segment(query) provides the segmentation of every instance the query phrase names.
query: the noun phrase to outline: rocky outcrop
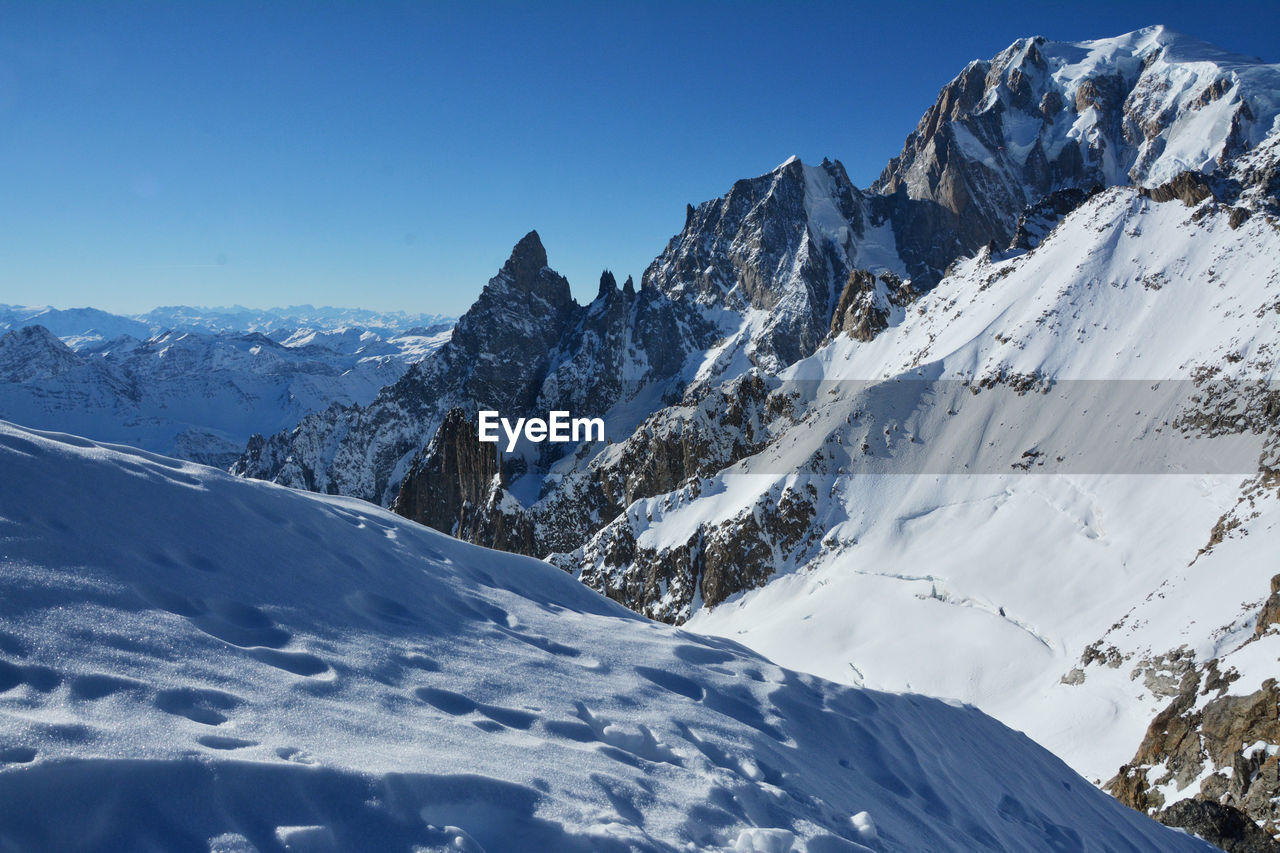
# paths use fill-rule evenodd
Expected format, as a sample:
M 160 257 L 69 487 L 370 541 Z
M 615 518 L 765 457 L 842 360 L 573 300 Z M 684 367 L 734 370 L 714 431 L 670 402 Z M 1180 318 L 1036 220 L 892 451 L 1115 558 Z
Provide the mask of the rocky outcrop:
M 877 276 L 865 270 L 854 270 L 850 274 L 841 294 L 831 321 L 830 332 L 832 336 L 843 334 L 863 342 L 869 341 L 889 326 L 893 308 L 904 308 L 920 296 L 909 282 L 905 282 L 892 273 L 884 272 Z
M 1217 831 L 1206 825 L 1205 832 L 1221 832 L 1219 838 L 1192 829 L 1214 843 L 1261 843 L 1238 828 L 1242 821 L 1262 827 L 1265 839 L 1280 835 L 1280 708 L 1280 690 L 1275 679 L 1266 679 L 1258 690 L 1248 694 L 1231 694 L 1235 673 L 1219 673 L 1216 659 L 1200 667 L 1183 669 L 1178 691 L 1172 702 L 1154 718 L 1134 756 L 1105 787 L 1126 804 L 1171 825 L 1191 828 L 1190 822 L 1222 824 Z M 1191 800 L 1210 804 L 1212 808 L 1183 804 Z M 1262 612 L 1268 613 L 1276 596 L 1274 592 Z M 1272 849 L 1267 847 L 1227 847 L 1223 849 Z M 1171 802 L 1166 794 L 1172 790 L 1177 796 Z
M 687 620 L 699 604 L 715 606 L 734 594 L 763 586 L 780 567 L 815 545 L 819 534 L 813 526 L 818 496 L 812 485 L 776 487 L 757 499 L 749 508 L 721 521 L 699 524 L 687 540 L 675 545 L 654 547 L 638 544 L 639 534 L 650 520 L 648 509 L 636 503 L 587 542 L 578 552 L 552 556 L 551 562 L 578 573 L 582 582 L 620 603 L 655 620 L 677 625 Z M 700 486 L 696 479 L 665 498 L 670 502 L 686 501 L 699 495 Z
M 1019 218 L 1014 236 L 1010 245 L 1012 249 L 1029 250 L 1035 248 L 1063 218 L 1102 190 L 1101 185 L 1096 185 L 1087 190 L 1071 187 L 1056 190 L 1025 208 Z
M 1182 829 L 1208 841 L 1228 853 L 1280 853 L 1280 844 L 1237 809 L 1210 801 L 1193 799 L 1179 801 L 1158 815 L 1157 819 L 1165 825 Z
M 1260 637 L 1272 630 L 1276 625 L 1280 625 L 1280 573 L 1272 577 L 1270 583 L 1270 594 L 1259 612 L 1255 629 L 1255 636 Z
M 520 505 L 508 495 L 500 465 L 497 445 L 479 441 L 476 423 L 460 407 L 449 411 L 427 447 L 415 457 L 391 507 L 396 513 L 464 540 L 484 543 L 501 550 L 530 555 L 536 550 L 532 521 Z
M 1140 192 L 1154 201 L 1162 203 L 1179 199 L 1185 206 L 1193 207 L 1208 198 L 1214 197 L 1215 193 L 1208 178 L 1199 172 L 1183 171 L 1170 181 L 1152 188 L 1140 188 Z
M 478 441 L 477 426 L 462 409 L 454 408 L 447 413 L 428 446 L 415 458 L 391 508 L 396 513 L 452 535 L 472 526 L 477 510 L 487 502 L 491 491 L 500 480 L 497 445 Z

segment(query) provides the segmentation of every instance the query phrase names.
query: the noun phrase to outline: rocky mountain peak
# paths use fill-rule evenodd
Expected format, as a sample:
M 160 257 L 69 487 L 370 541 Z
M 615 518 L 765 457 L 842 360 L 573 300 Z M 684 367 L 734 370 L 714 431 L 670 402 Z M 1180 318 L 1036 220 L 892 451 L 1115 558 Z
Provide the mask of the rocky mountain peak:
M 68 349 L 65 344 L 43 325 L 35 324 L 13 330 L 0 337 L 0 346 L 4 347 L 25 346 L 36 346 L 56 350 Z
M 529 280 L 535 277 L 540 270 L 548 265 L 547 253 L 536 230 L 531 230 L 516 243 L 509 258 L 503 267 L 503 271 L 508 271 L 517 282 Z
M 771 370 L 809 354 L 827 334 L 834 305 L 861 247 L 869 216 L 864 194 L 854 187 L 839 162 L 826 160 L 814 167 L 793 156 L 768 173 L 737 181 L 724 196 L 703 203 L 688 213 L 686 225 L 644 273 L 645 293 L 652 287 L 670 301 L 707 314 L 712 322 L 725 324 L 719 333 L 739 338 L 724 350 L 726 363 L 736 350 L 746 355 L 745 361 Z M 864 266 L 900 268 L 890 236 L 880 243 L 880 256 L 864 260 Z M 704 378 L 720 376 L 723 371 L 718 365 L 709 365 Z
M 454 340 L 465 339 L 477 332 L 485 338 L 494 332 L 485 328 L 497 321 L 502 326 L 526 327 L 533 318 L 559 316 L 558 323 L 576 307 L 567 280 L 548 266 L 547 254 L 536 231 L 530 231 L 516 244 L 509 258 L 495 276 L 489 281 L 472 307 L 460 318 L 455 331 Z

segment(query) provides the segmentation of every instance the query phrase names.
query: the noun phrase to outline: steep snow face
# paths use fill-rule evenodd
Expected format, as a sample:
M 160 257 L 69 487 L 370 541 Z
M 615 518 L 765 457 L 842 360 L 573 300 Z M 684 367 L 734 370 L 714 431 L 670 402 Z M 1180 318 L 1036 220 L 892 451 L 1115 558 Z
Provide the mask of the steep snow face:
M 67 336 L 80 347 L 76 353 L 40 325 L 12 331 L 0 338 L 0 416 L 37 428 L 69 429 L 85 435 L 225 467 L 237 457 L 251 434 L 279 430 L 311 412 L 338 403 L 368 403 L 381 387 L 401 377 L 412 360 L 439 347 L 449 330 L 384 339 L 372 331 L 360 329 L 295 332 L 281 344 L 261 334 L 169 332 L 141 341 L 128 336 L 92 342 L 88 333 Z
M 1263 440 L 1276 430 L 1264 394 L 1249 404 L 1247 388 L 1274 391 L 1280 342 L 1280 231 L 1261 213 L 1232 228 L 1230 210 L 1209 199 L 1196 208 L 1151 201 L 1132 189 L 1113 189 L 1093 198 L 1067 217 L 1034 251 L 965 260 L 939 286 L 902 311 L 869 343 L 840 337 L 783 373 L 767 393 L 790 413 L 764 424 L 765 447 L 724 470 L 636 502 L 568 561 L 601 589 L 624 590 L 657 566 L 680 565 L 679 601 L 654 594 L 649 612 L 668 619 L 690 605 L 693 627 L 743 642 L 784 663 L 837 681 L 956 697 L 979 706 L 1044 743 L 1089 777 L 1105 781 L 1129 758 L 1155 712 L 1168 702 L 1156 658 L 1186 643 L 1200 665 L 1212 655 L 1240 668 L 1240 689 L 1254 690 L 1268 674 L 1258 643 L 1234 658 L 1275 567 L 1261 558 L 1214 570 L 1244 545 L 1228 543 L 1195 560 L 1266 455 Z M 713 557 L 726 551 L 742 566 L 761 568 L 728 602 L 704 609 Z M 1276 548 L 1273 504 L 1257 496 L 1247 552 Z M 1206 614 L 1189 621 L 1200 604 L 1163 602 L 1163 592 L 1176 585 L 1194 590 Z M 1118 652 L 1114 669 L 1086 653 L 1103 636 Z
M 1123 139 L 1113 139 L 1119 149 L 1104 159 L 1106 176 L 1111 183 L 1133 182 L 1145 186 L 1158 186 L 1186 170 L 1211 172 L 1225 165 L 1229 159 L 1260 143 L 1275 128 L 1280 109 L 1280 66 L 1263 64 L 1256 58 L 1233 54 L 1157 25 L 1116 38 L 1078 43 L 1049 43 L 1043 48 L 1050 76 L 1067 102 L 1075 103 L 1079 115 L 1064 135 L 1046 136 L 1048 151 L 1072 141 L 1092 142 L 1103 137 L 1102 118 L 1089 88 L 1106 75 L 1132 84 L 1124 101 Z M 1001 72 L 1007 81 L 1016 67 L 1026 72 L 1028 53 L 1011 49 L 1007 66 Z
M 361 502 L 300 493 L 136 451 L 0 424 L 0 746 L 0 845 L 11 849 L 412 850 L 1073 850 L 1209 851 L 1203 841 L 1166 829 L 1092 788 L 1044 750 L 975 710 L 926 698 L 853 689 L 784 670 L 735 644 L 645 622 L 545 564 L 465 545 Z
M 983 253 L 956 263 L 950 276 L 904 313 L 901 323 L 868 344 L 841 338 L 784 374 L 795 378 L 882 379 L 913 374 L 928 378 L 979 378 L 992 373 L 1031 374 L 1061 380 L 1190 379 L 1198 366 L 1216 366 L 1226 373 L 1272 378 L 1280 341 L 1274 318 L 1280 283 L 1280 237 L 1273 218 L 1260 214 L 1232 228 L 1230 210 L 1210 199 L 1193 209 L 1177 202 L 1156 203 L 1131 189 L 1113 189 L 1100 194 L 1071 213 L 1034 252 Z

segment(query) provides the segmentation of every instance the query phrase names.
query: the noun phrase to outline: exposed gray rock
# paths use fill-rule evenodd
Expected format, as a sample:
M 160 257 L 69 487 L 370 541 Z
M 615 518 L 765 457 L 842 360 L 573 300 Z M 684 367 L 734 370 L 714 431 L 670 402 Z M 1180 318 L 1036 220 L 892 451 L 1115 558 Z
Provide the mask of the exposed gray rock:
M 1217 846 L 1228 853 L 1280 853 L 1280 845 L 1237 808 L 1205 800 L 1182 800 L 1160 813 L 1157 818 L 1162 824 L 1183 829 Z

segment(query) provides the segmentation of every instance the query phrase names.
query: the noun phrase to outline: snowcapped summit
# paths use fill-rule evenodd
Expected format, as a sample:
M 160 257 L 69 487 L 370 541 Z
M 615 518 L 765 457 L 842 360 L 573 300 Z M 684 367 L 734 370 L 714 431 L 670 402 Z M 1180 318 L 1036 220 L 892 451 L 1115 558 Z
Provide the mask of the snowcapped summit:
M 532 230 L 516 243 L 509 258 L 502 269 L 502 273 L 507 274 L 516 286 L 527 289 L 534 285 L 539 279 L 539 274 L 547 265 L 547 253 L 536 230 Z
M 940 273 L 955 255 L 973 251 L 993 240 L 1002 246 L 1010 242 L 1021 210 L 1057 189 L 1134 184 L 1153 188 L 1186 170 L 1213 173 L 1264 140 L 1275 128 L 1280 109 L 1280 67 L 1229 53 L 1161 27 L 1151 27 L 1114 38 L 1082 42 L 1053 42 L 1040 37 L 1020 39 L 989 61 L 972 62 L 948 84 L 871 189 L 896 198 L 895 224 L 915 272 Z M 928 235 L 948 224 L 957 234 L 956 246 L 929 244 Z

